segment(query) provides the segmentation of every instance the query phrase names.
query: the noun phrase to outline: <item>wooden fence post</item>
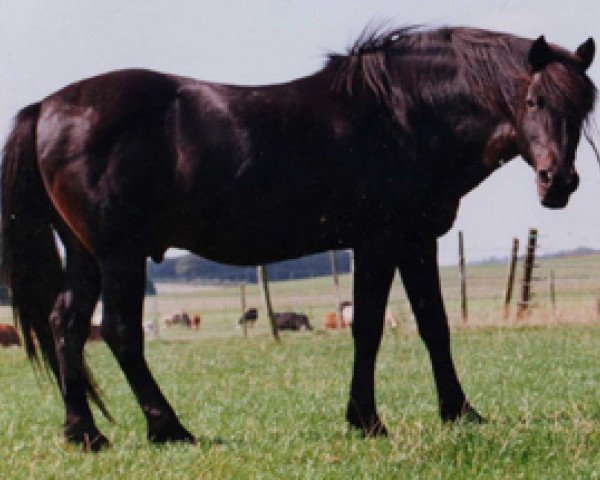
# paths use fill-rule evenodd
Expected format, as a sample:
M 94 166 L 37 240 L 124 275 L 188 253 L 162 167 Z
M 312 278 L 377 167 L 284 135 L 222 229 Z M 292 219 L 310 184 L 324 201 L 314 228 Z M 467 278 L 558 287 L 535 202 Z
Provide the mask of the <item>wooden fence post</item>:
M 260 284 L 265 305 L 265 309 L 270 323 L 272 334 L 275 340 L 279 342 L 279 337 L 277 325 L 275 321 L 274 314 L 272 307 L 268 283 L 268 274 L 266 266 L 260 264 L 257 268 L 257 275 L 259 283 Z
M 549 287 L 550 291 L 550 297 L 553 315 L 556 316 L 556 301 L 555 280 L 555 274 L 554 270 L 551 270 L 550 273 Z
M 341 327 L 342 320 L 341 311 L 341 305 L 339 283 L 339 279 L 337 269 L 337 265 L 336 254 L 335 250 L 331 250 L 330 255 L 331 269 L 334 287 L 334 295 L 336 307 L 335 309 L 336 313 L 336 328 Z
M 511 254 L 509 262 L 508 275 L 506 288 L 504 301 L 503 316 L 504 321 L 509 318 L 510 310 L 510 304 L 512 297 L 516 267 L 518 252 L 519 242 L 518 238 L 514 237 L 512 243 L 512 247 Z
M 532 273 L 535 260 L 535 252 L 537 244 L 537 239 L 538 231 L 534 228 L 529 229 L 529 235 L 525 261 L 524 266 L 524 272 L 522 281 L 521 298 L 518 306 L 517 315 L 517 319 L 520 319 L 529 309 L 530 305 L 531 291 Z
M 460 274 L 461 296 L 461 310 L 463 322 L 468 323 L 467 297 L 466 288 L 466 283 L 465 260 L 464 250 L 463 231 L 458 231 L 459 239 L 459 270 Z
M 240 285 L 240 293 L 241 309 L 242 313 L 241 317 L 243 320 L 246 312 L 246 301 L 245 288 L 245 284 L 243 281 Z M 242 324 L 243 332 L 245 339 L 248 335 L 248 332 L 247 321 L 243 321 Z

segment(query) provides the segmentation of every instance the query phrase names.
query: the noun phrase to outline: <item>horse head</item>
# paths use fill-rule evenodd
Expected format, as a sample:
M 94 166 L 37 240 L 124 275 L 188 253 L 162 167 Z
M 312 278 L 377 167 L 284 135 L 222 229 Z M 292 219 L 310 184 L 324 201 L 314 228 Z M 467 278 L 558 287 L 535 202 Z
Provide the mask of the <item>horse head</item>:
M 573 54 L 548 44 L 543 36 L 532 43 L 528 56 L 529 70 L 530 74 L 522 105 L 519 126 L 521 154 L 536 172 L 537 189 L 542 205 L 549 208 L 563 208 L 568 202 L 570 195 L 578 188 L 579 178 L 574 166 L 575 154 L 585 120 L 593 108 L 596 94 L 594 86 L 585 73 L 593 59 L 595 51 L 594 40 L 590 38 L 580 46 Z

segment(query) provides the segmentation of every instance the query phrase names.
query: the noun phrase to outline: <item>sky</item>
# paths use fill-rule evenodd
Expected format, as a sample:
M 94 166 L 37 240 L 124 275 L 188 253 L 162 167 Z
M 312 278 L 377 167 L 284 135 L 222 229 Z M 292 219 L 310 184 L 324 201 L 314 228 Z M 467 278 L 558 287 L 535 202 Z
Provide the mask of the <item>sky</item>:
M 600 6 L 596 0 L 444 0 L 411 1 L 405 0 L 295 0 L 211 1 L 105 0 L 101 2 L 85 0 L 0 0 L 0 136 L 4 138 L 18 109 L 41 98 L 67 84 L 88 76 L 120 68 L 141 67 L 214 81 L 246 85 L 283 82 L 312 73 L 322 67 L 329 52 L 344 52 L 369 22 L 401 26 L 418 24 L 430 27 L 464 25 L 508 32 L 531 38 L 544 34 L 549 41 L 573 50 L 591 35 L 600 43 Z M 519 157 L 504 167 L 464 198 L 454 228 L 440 240 L 440 259 L 443 264 L 451 264 L 457 261 L 458 230 L 464 231 L 467 261 L 508 256 L 513 236 L 519 237 L 523 246 L 529 226 L 539 228 L 541 253 L 549 253 L 582 246 L 600 248 L 600 168 L 588 144 L 583 140 L 576 160 L 582 183 L 566 209 L 559 211 L 546 210 L 539 205 L 532 171 Z M 600 61 L 599 57 L 588 72 L 595 82 L 600 83 Z M 596 140 L 600 144 L 600 130 L 597 125 L 593 129 Z

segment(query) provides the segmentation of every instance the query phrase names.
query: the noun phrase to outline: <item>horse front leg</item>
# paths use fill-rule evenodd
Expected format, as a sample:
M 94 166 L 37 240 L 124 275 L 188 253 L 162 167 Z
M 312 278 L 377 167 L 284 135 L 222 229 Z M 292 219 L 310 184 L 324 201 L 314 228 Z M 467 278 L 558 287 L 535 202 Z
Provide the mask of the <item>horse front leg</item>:
M 144 357 L 144 345 L 142 321 L 145 275 L 145 257 L 123 256 L 101 260 L 103 305 L 102 335 L 116 358 L 147 420 L 148 440 L 155 442 L 180 441 L 195 443 L 195 438 L 180 423 L 174 411 L 165 398 L 152 375 Z
M 352 329 L 354 344 L 354 366 L 346 417 L 349 424 L 362 430 L 365 436 L 387 435 L 387 430 L 377 413 L 375 399 L 375 364 L 383 330 L 385 309 L 395 269 L 394 260 L 387 257 L 388 250 L 379 246 L 372 245 L 355 250 L 354 297 L 354 311 Z
M 451 353 L 449 326 L 441 292 L 437 259 L 437 238 L 419 238 L 404 242 L 399 267 L 402 280 L 417 323 L 419 333 L 429 353 L 439 400 L 440 415 L 443 421 L 451 421 L 463 416 L 475 422 L 482 422 L 482 418 L 470 405 L 466 398 L 457 376 Z

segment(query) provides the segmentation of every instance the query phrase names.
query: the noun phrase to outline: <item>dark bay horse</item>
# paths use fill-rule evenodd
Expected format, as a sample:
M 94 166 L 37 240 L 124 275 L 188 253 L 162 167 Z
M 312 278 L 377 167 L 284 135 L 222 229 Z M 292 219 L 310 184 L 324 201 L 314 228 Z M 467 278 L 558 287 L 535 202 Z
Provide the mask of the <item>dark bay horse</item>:
M 369 436 L 387 433 L 375 409 L 374 372 L 388 294 L 395 270 L 399 270 L 422 337 L 430 355 L 443 421 L 465 416 L 478 422 L 482 420 L 465 396 L 453 364 L 447 319 L 440 291 L 437 263 L 437 239 L 453 225 L 460 199 L 506 161 L 520 154 L 533 168 L 541 203 L 550 208 L 563 208 L 579 182 L 573 165 L 580 134 L 595 103 L 596 89 L 586 73 L 596 50 L 591 38 L 572 53 L 540 38 L 534 41 L 505 34 L 464 28 L 444 28 L 436 30 L 404 29 L 364 34 L 346 55 L 332 55 L 320 72 L 288 83 L 257 88 L 216 84 L 143 70 L 116 71 L 75 83 L 20 111 L 5 147 L 2 175 L 3 244 L 5 272 L 29 355 L 36 358 L 37 347 L 57 378 L 66 409 L 64 436 L 95 451 L 108 443 L 94 423 L 87 397 L 104 409 L 83 360 L 83 348 L 90 329 L 90 317 L 101 293 L 104 303 L 102 335 L 118 361 L 147 419 L 148 437 L 155 442 L 196 440 L 181 424 L 153 378 L 144 357 L 141 321 L 147 257 L 160 260 L 168 247 L 184 248 L 213 260 L 241 265 L 255 265 L 337 248 L 355 249 L 354 322 L 355 359 L 346 420 Z M 61 238 L 66 254 L 64 266 L 55 247 L 54 232 Z

